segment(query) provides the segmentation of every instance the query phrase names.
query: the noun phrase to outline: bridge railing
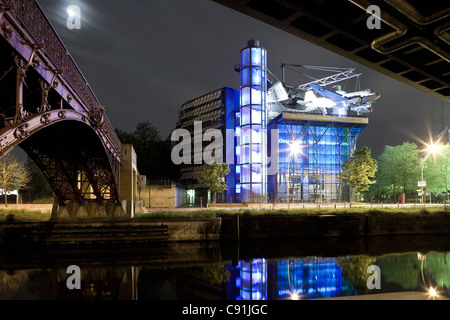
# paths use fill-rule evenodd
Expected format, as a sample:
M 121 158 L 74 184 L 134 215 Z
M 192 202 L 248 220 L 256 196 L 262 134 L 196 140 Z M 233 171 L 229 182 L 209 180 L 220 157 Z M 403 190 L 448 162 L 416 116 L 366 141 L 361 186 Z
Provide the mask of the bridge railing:
M 56 32 L 40 6 L 36 0 L 12 0 L 12 7 L 10 12 L 21 22 L 23 27 L 29 32 L 36 42 L 36 44 L 42 44 L 43 48 L 40 51 L 44 53 L 53 63 L 58 70 L 63 70 L 63 77 L 80 97 L 88 108 L 92 109 L 98 106 L 99 102 L 92 90 L 71 56 L 69 52 Z M 8 3 L 8 0 L 0 0 L 4 3 Z
M 22 24 L 21 27 L 26 29 L 31 37 L 34 39 L 36 45 L 42 45 L 42 49 L 38 50 L 42 53 L 54 64 L 55 70 L 63 70 L 61 75 L 81 100 L 88 110 L 86 111 L 92 111 L 101 105 L 96 96 L 76 64 L 39 4 L 37 0 L 0 0 L 0 3 L 11 5 L 9 12 Z M 109 121 L 105 121 L 105 128 L 114 147 L 120 151 L 120 141 L 117 137 Z M 105 120 L 107 119 L 105 114 Z

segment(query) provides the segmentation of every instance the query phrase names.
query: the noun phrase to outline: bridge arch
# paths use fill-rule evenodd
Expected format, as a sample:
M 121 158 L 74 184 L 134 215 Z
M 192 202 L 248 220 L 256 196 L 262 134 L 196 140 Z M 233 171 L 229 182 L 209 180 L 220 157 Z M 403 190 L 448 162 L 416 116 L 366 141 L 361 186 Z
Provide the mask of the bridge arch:
M 113 218 L 125 216 L 121 205 L 118 187 L 121 158 L 121 144 L 100 103 L 40 6 L 36 0 L 0 0 L 0 158 L 17 146 L 21 147 L 40 168 L 56 195 L 51 218 L 58 219 L 95 218 Z
M 121 205 L 118 188 L 118 183 L 120 164 L 115 156 L 111 151 L 111 147 L 103 137 L 103 132 L 96 127 L 101 125 L 101 118 L 98 123 L 94 116 L 90 119 L 76 111 L 59 109 L 50 111 L 34 117 L 17 127 L 11 129 L 0 135 L 0 141 L 10 142 L 6 145 L 9 151 L 15 146 L 20 146 L 36 164 L 43 173 L 55 194 L 55 201 L 52 216 L 53 220 L 102 217 L 107 218 L 116 218 L 125 216 Z

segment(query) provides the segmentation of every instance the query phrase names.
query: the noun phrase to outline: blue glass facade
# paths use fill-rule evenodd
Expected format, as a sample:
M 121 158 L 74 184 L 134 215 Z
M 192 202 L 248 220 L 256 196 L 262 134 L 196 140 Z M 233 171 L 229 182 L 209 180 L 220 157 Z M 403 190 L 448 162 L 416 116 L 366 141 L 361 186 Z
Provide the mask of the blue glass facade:
M 242 202 L 265 202 L 267 190 L 266 159 L 267 145 L 266 141 L 267 119 L 266 101 L 267 89 L 267 62 L 266 49 L 259 47 L 258 41 L 249 41 L 248 46 L 241 51 L 240 75 L 240 113 L 238 116 L 240 120 L 239 136 L 240 172 L 240 185 L 241 195 L 240 197 Z
M 239 90 L 226 87 L 183 104 L 180 114 L 180 128 L 186 129 L 195 135 L 195 121 L 202 123 L 202 134 L 208 129 L 221 130 L 223 135 L 223 160 L 231 167 L 226 179 L 228 190 L 223 194 L 217 195 L 218 202 L 236 203 L 293 202 L 334 202 L 351 201 L 348 188 L 337 181 L 337 176 L 341 171 L 343 163 L 350 158 L 355 150 L 357 139 L 368 124 L 368 118 L 363 116 L 335 115 L 310 112 L 302 112 L 294 108 L 272 109 L 270 122 L 267 115 L 271 105 L 268 101 L 268 88 L 274 87 L 273 76 L 267 69 L 267 52 L 253 39 L 240 53 L 240 86 Z M 182 182 L 190 188 L 194 188 L 207 190 L 208 186 L 198 186 L 202 175 L 203 164 L 186 164 L 181 170 Z M 197 152 L 200 156 L 211 141 L 203 137 L 202 149 Z M 196 199 L 206 198 L 206 193 L 197 192 Z
M 236 267 L 228 265 L 228 270 L 231 276 L 227 288 L 227 299 L 232 300 L 272 300 L 305 299 L 327 298 L 353 295 L 357 293 L 351 284 L 342 276 L 342 269 L 339 265 L 339 258 L 306 257 L 302 258 L 278 260 L 254 259 L 250 261 L 240 261 Z
M 348 191 L 336 178 L 341 171 L 343 163 L 351 157 L 356 147 L 356 140 L 367 125 L 367 119 L 361 118 L 341 117 L 338 122 L 333 122 L 334 117 L 326 116 L 315 116 L 312 122 L 308 116 L 295 114 L 290 117 L 286 114 L 282 114 L 269 125 L 269 129 L 275 129 L 278 133 L 278 169 L 276 174 L 269 177 L 269 197 L 278 202 L 288 201 L 293 202 L 335 202 L 348 200 Z

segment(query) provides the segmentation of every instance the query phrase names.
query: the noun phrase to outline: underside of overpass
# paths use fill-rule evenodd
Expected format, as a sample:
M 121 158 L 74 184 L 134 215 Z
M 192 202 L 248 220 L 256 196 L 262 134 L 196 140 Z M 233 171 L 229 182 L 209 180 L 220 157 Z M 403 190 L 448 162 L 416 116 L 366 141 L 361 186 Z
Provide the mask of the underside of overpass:
M 450 102 L 450 3 L 446 1 L 428 0 L 305 0 L 212 0 L 304 39 L 384 74 L 445 101 Z M 380 12 L 371 11 L 373 16 L 366 9 L 375 4 Z

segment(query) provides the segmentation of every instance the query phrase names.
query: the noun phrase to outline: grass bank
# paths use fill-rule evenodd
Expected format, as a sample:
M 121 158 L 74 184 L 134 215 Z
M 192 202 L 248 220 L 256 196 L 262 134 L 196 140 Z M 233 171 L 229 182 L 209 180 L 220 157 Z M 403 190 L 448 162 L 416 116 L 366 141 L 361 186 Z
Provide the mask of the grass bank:
M 50 211 L 33 210 L 21 209 L 0 209 L 0 222 L 9 221 L 7 222 L 16 221 L 32 221 L 30 222 L 46 221 L 50 220 L 51 215 Z

